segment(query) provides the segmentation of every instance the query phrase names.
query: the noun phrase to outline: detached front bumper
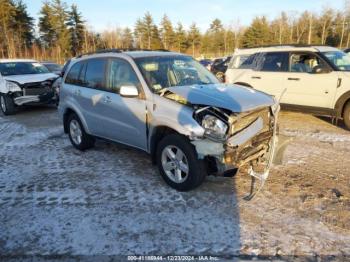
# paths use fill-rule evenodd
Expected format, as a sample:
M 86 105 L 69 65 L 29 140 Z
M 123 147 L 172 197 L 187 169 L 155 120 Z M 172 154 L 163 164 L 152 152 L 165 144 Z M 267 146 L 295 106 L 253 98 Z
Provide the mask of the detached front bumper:
M 19 106 L 25 105 L 38 104 L 45 104 L 54 103 L 57 99 L 56 91 L 55 93 L 52 89 L 51 91 L 47 91 L 43 93 L 41 93 L 34 95 L 26 95 L 24 91 L 22 94 L 15 94 L 13 98 L 14 98 L 14 103 Z

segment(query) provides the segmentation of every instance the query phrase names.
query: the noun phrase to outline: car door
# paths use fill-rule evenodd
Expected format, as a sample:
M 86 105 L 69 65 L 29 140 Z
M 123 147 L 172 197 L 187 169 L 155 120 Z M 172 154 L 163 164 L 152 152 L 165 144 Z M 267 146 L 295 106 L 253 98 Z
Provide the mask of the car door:
M 283 80 L 286 84 L 287 90 L 281 101 L 284 104 L 321 108 L 332 108 L 339 78 L 338 73 L 332 70 L 324 60 L 316 54 L 311 52 L 290 52 L 290 68 L 287 76 Z
M 146 104 L 145 99 L 142 98 L 143 91 L 139 80 L 134 70 L 128 61 L 121 58 L 109 58 L 106 71 L 106 88 L 107 92 L 104 93 L 98 106 L 101 117 L 105 122 L 103 131 L 103 136 L 115 141 L 116 141 L 143 149 L 147 149 L 146 124 Z M 122 86 L 135 86 L 139 89 L 140 97 L 122 97 L 119 93 L 119 91 Z
M 283 92 L 285 88 L 283 81 L 288 71 L 288 62 L 289 56 L 288 52 L 271 52 L 267 53 L 261 53 L 257 55 L 255 69 L 251 73 L 250 78 L 250 82 L 253 88 L 267 93 L 275 96 L 279 98 Z

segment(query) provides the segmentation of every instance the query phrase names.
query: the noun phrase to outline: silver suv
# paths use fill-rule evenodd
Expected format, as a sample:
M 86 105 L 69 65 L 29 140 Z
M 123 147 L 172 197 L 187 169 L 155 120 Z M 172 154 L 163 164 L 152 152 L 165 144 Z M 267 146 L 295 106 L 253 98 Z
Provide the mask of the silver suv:
M 85 150 L 92 147 L 97 137 L 114 141 L 144 150 L 150 154 L 154 163 L 158 165 L 160 173 L 168 185 L 180 191 L 190 190 L 200 185 L 207 175 L 234 175 L 238 168 L 245 167 L 250 175 L 263 181 L 267 178 L 273 154 L 279 105 L 274 98 L 261 92 L 239 86 L 222 84 L 205 68 L 189 56 L 165 51 L 132 51 L 106 50 L 91 54 L 83 55 L 72 60 L 64 76 L 60 93 L 59 113 L 62 118 L 65 132 L 69 134 L 70 141 L 78 150 Z

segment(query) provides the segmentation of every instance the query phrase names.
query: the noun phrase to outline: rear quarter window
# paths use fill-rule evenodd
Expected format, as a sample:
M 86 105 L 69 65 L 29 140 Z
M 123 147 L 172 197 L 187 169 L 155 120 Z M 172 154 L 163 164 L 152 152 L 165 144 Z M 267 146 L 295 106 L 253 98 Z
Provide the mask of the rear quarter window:
M 70 70 L 69 71 L 66 77 L 65 82 L 65 83 L 74 85 L 78 85 L 79 83 L 78 78 L 79 80 L 79 74 L 81 70 L 82 64 L 83 63 L 79 62 L 75 64 L 74 64 Z
M 246 57 L 242 56 L 243 60 L 238 67 L 240 69 L 254 69 L 256 66 L 256 61 L 255 63 L 257 56 L 257 54 L 253 54 L 251 55 Z

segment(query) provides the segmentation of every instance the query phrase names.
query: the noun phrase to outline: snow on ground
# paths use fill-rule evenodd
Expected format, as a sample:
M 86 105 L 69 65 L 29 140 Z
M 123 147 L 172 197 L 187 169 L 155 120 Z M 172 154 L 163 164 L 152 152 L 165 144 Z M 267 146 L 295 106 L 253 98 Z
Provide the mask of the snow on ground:
M 99 140 L 94 149 L 84 152 L 73 149 L 53 108 L 29 109 L 10 117 L 0 116 L 0 209 L 0 256 L 44 255 L 83 256 L 102 256 L 146 254 L 153 255 L 214 255 L 223 259 L 241 255 L 279 256 L 290 259 L 293 254 L 308 259 L 318 256 L 331 256 L 342 261 L 344 255 L 350 255 L 350 203 L 349 198 L 350 152 L 350 133 L 323 120 L 312 116 L 283 112 L 281 119 L 281 133 L 290 139 L 281 164 L 275 166 L 265 187 L 259 196 L 249 203 L 241 199 L 250 187 L 247 176 L 239 175 L 235 178 L 210 178 L 199 188 L 191 192 L 182 193 L 172 190 L 162 180 L 146 153 L 123 146 Z

